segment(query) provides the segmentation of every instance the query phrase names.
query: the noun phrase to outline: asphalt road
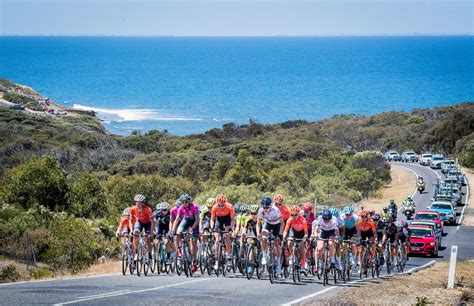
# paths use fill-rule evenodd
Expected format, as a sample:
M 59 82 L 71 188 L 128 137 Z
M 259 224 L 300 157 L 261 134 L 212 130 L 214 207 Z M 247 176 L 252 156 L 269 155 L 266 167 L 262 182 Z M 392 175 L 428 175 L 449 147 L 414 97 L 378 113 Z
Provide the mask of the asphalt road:
M 198 305 L 206 304 L 217 305 L 228 305 L 232 304 L 245 305 L 265 305 L 288 304 L 296 303 L 307 297 L 313 297 L 328 290 L 331 286 L 324 287 L 321 281 L 316 278 L 304 278 L 300 284 L 295 284 L 290 280 L 281 280 L 272 285 L 268 279 L 264 280 L 253 279 L 249 280 L 239 275 L 223 277 L 197 275 L 192 278 L 180 277 L 173 275 L 155 275 L 144 277 L 116 275 L 110 276 L 89 277 L 63 280 L 56 280 L 0 285 L 0 304 L 81 304 L 94 305 L 127 304 L 137 304 Z M 396 165 L 406 167 L 423 176 L 427 181 L 427 190 L 422 194 L 415 193 L 414 200 L 418 210 L 425 209 L 433 196 L 433 185 L 439 174 L 427 168 L 413 164 L 406 164 L 396 163 Z M 466 239 L 469 232 L 465 233 L 456 226 L 446 226 L 444 231 L 448 234 L 443 238 L 442 247 L 438 260 L 444 260 L 454 239 Z M 412 269 L 426 265 L 431 262 L 434 258 L 412 257 L 407 265 L 406 270 Z M 468 255 L 474 256 L 474 246 L 466 244 L 464 252 Z M 119 265 L 116 271 L 121 271 Z

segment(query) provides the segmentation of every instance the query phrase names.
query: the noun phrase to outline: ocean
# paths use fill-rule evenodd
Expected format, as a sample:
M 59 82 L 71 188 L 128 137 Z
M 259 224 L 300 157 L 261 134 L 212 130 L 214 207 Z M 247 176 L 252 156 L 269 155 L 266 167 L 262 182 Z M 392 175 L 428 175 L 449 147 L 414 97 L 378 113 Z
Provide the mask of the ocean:
M 126 135 L 134 130 L 147 131 L 153 129 L 166 130 L 172 134 L 183 135 L 203 132 L 230 122 L 245 124 L 251 119 L 263 123 L 275 123 L 298 119 L 315 120 L 339 114 L 357 114 L 368 115 L 391 110 L 409 110 L 474 100 L 474 36 L 346 37 L 261 37 L 257 38 L 191 37 L 16 37 L 0 36 L 0 76 L 30 86 L 58 103 L 70 108 L 89 109 L 97 111 L 105 126 L 114 133 Z

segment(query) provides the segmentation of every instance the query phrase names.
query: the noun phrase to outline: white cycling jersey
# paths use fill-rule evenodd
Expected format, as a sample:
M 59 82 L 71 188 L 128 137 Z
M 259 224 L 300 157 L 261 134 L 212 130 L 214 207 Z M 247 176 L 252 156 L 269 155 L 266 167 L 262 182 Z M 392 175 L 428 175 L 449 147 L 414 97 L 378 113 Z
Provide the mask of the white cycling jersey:
M 280 219 L 282 216 L 281 212 L 280 211 L 277 207 L 273 206 L 271 206 L 269 213 L 265 212 L 263 208 L 260 208 L 258 212 L 258 217 L 259 219 L 263 219 L 269 224 L 276 224 L 280 223 Z
M 327 221 L 323 220 L 322 216 L 320 216 L 312 223 L 312 227 L 315 228 L 318 226 L 322 231 L 330 231 L 334 230 L 338 227 L 339 223 L 336 217 L 333 216 L 331 220 Z

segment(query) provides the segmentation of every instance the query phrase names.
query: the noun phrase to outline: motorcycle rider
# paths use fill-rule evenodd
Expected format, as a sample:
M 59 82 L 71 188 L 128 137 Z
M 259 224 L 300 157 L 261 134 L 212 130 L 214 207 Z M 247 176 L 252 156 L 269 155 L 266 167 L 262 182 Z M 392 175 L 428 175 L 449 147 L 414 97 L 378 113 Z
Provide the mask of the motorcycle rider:
M 413 200 L 409 195 L 403 202 L 402 204 L 402 208 L 403 214 L 409 218 L 409 216 L 413 215 L 415 211 L 415 204 Z
M 420 174 L 417 179 L 417 183 L 422 184 L 424 185 L 425 183 L 424 179 Z
M 397 205 L 396 205 L 394 200 L 392 198 L 388 206 L 388 210 L 391 216 L 395 221 L 397 217 L 397 209 L 398 211 Z

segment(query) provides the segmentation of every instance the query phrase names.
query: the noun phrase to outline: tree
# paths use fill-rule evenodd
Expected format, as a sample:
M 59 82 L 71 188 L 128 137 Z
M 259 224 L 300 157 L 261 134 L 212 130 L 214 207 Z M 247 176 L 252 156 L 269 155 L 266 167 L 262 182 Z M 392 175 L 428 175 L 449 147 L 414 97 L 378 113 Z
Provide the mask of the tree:
M 107 205 L 105 195 L 98 179 L 87 173 L 83 173 L 76 182 L 72 183 L 69 189 L 68 198 L 70 205 L 68 211 L 78 217 L 83 217 L 87 218 L 94 217 L 104 217 L 107 213 Z
M 35 157 L 31 159 L 27 162 L 17 167 L 10 170 L 6 173 L 5 183 L 3 187 L 6 200 L 7 203 L 18 205 L 26 209 L 36 205 L 41 205 L 52 210 L 64 210 L 67 205 L 67 198 L 66 196 L 68 188 L 66 181 L 66 176 L 56 159 L 47 155 L 41 158 Z
M 263 183 L 266 175 L 261 167 L 260 167 L 252 156 L 248 154 L 246 150 L 240 148 L 238 155 L 235 165 L 229 170 L 227 176 L 227 183 L 230 184 L 240 185 L 241 184 L 249 185 L 255 183 L 259 184 L 259 185 Z

